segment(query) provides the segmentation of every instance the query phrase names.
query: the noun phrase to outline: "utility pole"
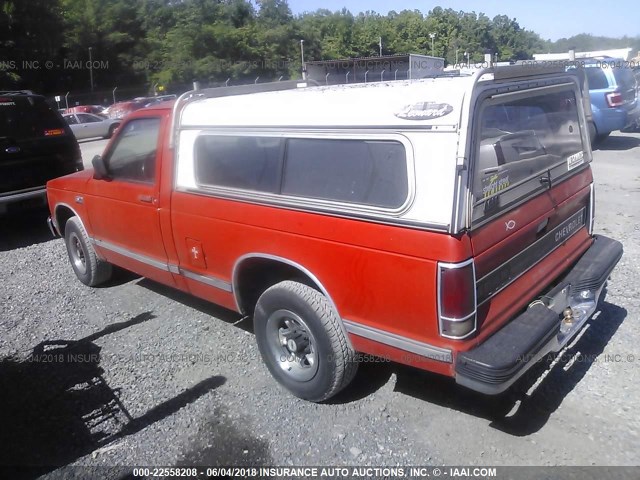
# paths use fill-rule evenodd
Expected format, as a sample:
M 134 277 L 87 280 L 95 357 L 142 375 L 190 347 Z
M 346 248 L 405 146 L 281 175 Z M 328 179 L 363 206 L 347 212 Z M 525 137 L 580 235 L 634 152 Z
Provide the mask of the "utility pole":
M 92 66 L 92 47 L 90 47 L 88 48 L 89 54 L 89 63 L 90 81 L 91 91 L 93 94 L 94 88 Z
M 380 35 L 379 40 L 379 52 L 380 52 L 379 54 L 381 58 L 382 56 L 382 38 Z
M 435 56 L 434 53 L 434 39 L 436 36 L 436 34 L 434 33 L 429 33 L 429 37 L 431 38 L 431 56 Z
M 304 45 L 304 39 L 300 39 L 301 58 L 302 78 L 304 81 L 306 78 L 306 74 L 304 62 L 304 48 L 303 43 Z

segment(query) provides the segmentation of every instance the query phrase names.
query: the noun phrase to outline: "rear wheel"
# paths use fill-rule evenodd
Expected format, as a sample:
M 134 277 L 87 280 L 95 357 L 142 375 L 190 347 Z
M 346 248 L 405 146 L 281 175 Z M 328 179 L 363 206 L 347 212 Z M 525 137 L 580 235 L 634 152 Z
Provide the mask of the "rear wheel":
M 65 242 L 70 262 L 73 269 L 79 280 L 86 285 L 91 286 L 96 286 L 106 281 L 111 277 L 112 271 L 112 265 L 98 258 L 86 232 L 80 221 L 77 217 L 71 217 L 67 222 L 65 228 Z
M 600 143 L 605 140 L 609 136 L 611 132 L 609 132 L 605 133 L 596 135 L 596 144 Z
M 260 297 L 256 306 L 254 317 L 254 330 L 261 355 L 268 368 L 277 381 L 297 397 L 316 402 L 323 401 L 335 395 L 349 384 L 355 375 L 358 365 L 355 359 L 355 353 L 349 343 L 338 316 L 325 296 L 316 290 L 304 284 L 292 281 L 284 281 L 269 288 Z

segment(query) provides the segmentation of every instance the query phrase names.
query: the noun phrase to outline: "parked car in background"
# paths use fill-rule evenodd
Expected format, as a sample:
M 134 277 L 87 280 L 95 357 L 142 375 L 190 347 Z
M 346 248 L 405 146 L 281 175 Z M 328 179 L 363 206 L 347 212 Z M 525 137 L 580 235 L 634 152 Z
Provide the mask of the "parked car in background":
M 25 91 L 0 91 L 0 214 L 28 208 L 46 205 L 45 185 L 48 180 L 71 173 L 82 170 L 83 165 L 79 146 L 70 128 L 57 111 L 45 102 L 45 97 Z
M 174 100 L 178 97 L 174 94 L 171 94 L 167 95 L 163 95 L 152 97 L 150 97 L 146 99 L 147 103 L 144 104 L 145 108 L 156 105 L 163 102 L 168 101 Z
M 106 117 L 105 112 L 106 108 L 101 105 L 82 105 L 69 108 L 64 111 L 65 114 L 76 113 L 89 113 Z
M 104 113 L 107 117 L 114 119 L 121 119 L 132 112 L 142 108 L 150 107 L 166 101 L 174 100 L 178 97 L 174 94 L 163 95 L 150 97 L 137 97 L 131 100 L 119 102 L 115 103 L 106 109 Z
M 633 73 L 636 81 L 638 101 L 640 102 L 640 62 L 637 62 L 632 70 Z M 640 131 L 640 120 L 637 121 L 635 127 L 634 131 Z
M 108 108 L 105 113 L 108 118 L 113 119 L 121 119 L 130 113 L 144 107 L 146 103 L 146 99 L 134 99 L 134 100 L 119 102 L 115 103 Z
M 111 119 L 88 113 L 78 113 L 62 115 L 69 125 L 73 133 L 77 139 L 83 139 L 97 137 L 110 138 L 120 125 L 120 121 L 115 119 Z
M 628 67 L 628 62 L 618 59 L 589 59 L 584 61 L 584 69 L 588 80 L 593 118 L 593 123 L 589 125 L 590 134 L 593 145 L 605 139 L 613 131 L 636 128 L 640 120 L 640 102 L 638 98 L 638 80 L 632 69 Z

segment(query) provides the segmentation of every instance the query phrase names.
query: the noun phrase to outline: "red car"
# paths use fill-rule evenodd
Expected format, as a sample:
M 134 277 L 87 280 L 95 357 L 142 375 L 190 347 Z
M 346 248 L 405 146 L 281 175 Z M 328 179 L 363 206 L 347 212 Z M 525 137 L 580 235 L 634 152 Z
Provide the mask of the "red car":
M 104 116 L 105 107 L 98 105 L 81 105 L 79 106 L 71 107 L 64 110 L 63 114 L 91 113 L 92 114 Z
M 130 113 L 144 107 L 146 102 L 145 100 L 131 100 L 129 101 L 118 102 L 111 105 L 105 112 L 107 117 L 113 119 L 121 119 Z
M 622 255 L 621 243 L 593 233 L 594 205 L 592 158 L 580 84 L 573 73 L 512 66 L 482 69 L 473 76 L 321 87 L 285 82 L 191 92 L 171 105 L 163 104 L 137 111 L 126 118 L 101 157 L 93 158 L 93 169 L 48 182 L 51 228 L 65 239 L 71 266 L 81 282 L 93 286 L 108 280 L 113 264 L 252 317 L 257 344 L 269 372 L 294 395 L 313 401 L 325 401 L 350 383 L 360 361 L 394 361 L 453 377 L 461 385 L 490 395 L 504 391 L 543 356 L 563 349 L 593 315 L 609 276 Z

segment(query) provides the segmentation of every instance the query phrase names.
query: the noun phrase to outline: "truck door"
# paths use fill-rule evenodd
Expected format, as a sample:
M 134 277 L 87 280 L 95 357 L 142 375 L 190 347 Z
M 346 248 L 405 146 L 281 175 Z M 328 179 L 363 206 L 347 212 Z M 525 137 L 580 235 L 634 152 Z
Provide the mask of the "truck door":
M 173 284 L 173 277 L 169 271 L 166 253 L 160 228 L 158 204 L 161 160 L 160 156 L 164 125 L 162 115 L 132 118 L 123 124 L 103 159 L 110 178 L 89 180 L 85 202 L 96 248 L 107 260 L 137 273 L 164 283 Z

